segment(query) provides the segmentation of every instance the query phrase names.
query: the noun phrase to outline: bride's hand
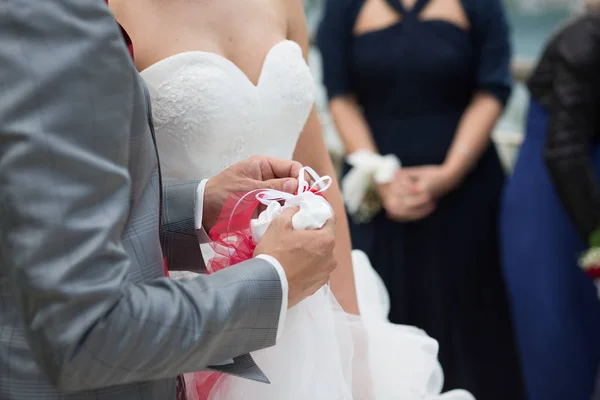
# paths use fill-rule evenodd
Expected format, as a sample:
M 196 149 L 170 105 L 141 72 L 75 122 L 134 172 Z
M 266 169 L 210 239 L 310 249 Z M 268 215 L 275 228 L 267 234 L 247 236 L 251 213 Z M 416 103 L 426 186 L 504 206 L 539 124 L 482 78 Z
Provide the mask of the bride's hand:
M 208 180 L 205 188 L 203 210 L 203 226 L 208 231 L 214 225 L 225 202 L 229 195 L 243 193 L 258 189 L 272 189 L 292 193 L 296 191 L 298 186 L 297 178 L 302 167 L 300 163 L 294 161 L 277 159 L 261 156 L 256 156 L 235 164 Z

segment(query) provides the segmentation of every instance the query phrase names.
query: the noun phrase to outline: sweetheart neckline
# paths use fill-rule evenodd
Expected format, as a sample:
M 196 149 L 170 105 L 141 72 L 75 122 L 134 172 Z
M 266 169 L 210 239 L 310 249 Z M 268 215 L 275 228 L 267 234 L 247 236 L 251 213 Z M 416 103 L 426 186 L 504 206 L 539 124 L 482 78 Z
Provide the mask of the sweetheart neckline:
M 164 58 L 152 64 L 141 71 L 140 74 L 142 75 L 170 60 L 181 57 L 193 55 L 199 55 L 211 58 L 217 60 L 231 68 L 244 77 L 247 82 L 255 88 L 259 88 L 264 71 L 268 60 L 274 51 L 282 45 L 289 43 L 294 45 L 299 48 L 300 46 L 292 40 L 285 39 L 276 43 L 268 50 L 262 63 L 261 69 L 259 73 L 258 79 L 256 84 L 251 80 L 247 73 L 231 60 L 223 55 L 217 53 L 199 50 L 193 50 L 181 52 Z

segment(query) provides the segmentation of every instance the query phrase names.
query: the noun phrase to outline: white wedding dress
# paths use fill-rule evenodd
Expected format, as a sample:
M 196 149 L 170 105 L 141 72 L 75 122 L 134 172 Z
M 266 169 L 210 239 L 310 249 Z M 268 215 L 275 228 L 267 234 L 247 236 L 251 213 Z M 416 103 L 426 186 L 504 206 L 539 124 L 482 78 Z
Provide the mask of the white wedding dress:
M 275 347 L 253 353 L 253 357 L 271 381 L 269 385 L 227 376 L 226 390 L 211 392 L 210 399 L 217 400 L 247 399 L 252 400 L 372 400 L 422 400 L 426 399 L 473 400 L 472 396 L 462 390 L 441 394 L 443 375 L 437 359 L 438 343 L 416 328 L 394 325 L 388 322 L 389 299 L 383 284 L 363 253 L 354 252 L 353 259 L 362 320 L 352 317 L 346 319 L 326 287 L 304 302 L 289 311 L 282 335 Z M 258 84 L 254 85 L 236 65 L 220 55 L 199 51 L 186 52 L 161 60 L 141 73 L 149 89 L 153 104 L 153 113 L 162 170 L 165 179 L 197 179 L 211 177 L 233 164 L 254 155 L 264 155 L 285 159 L 291 159 L 298 138 L 306 122 L 314 101 L 315 84 L 298 45 L 291 41 L 281 41 L 270 50 L 264 61 Z M 299 324 L 300 319 L 294 318 L 297 307 L 319 310 L 312 324 Z M 364 394 L 365 381 L 372 381 L 372 394 Z M 363 349 L 354 349 L 368 342 L 368 357 Z

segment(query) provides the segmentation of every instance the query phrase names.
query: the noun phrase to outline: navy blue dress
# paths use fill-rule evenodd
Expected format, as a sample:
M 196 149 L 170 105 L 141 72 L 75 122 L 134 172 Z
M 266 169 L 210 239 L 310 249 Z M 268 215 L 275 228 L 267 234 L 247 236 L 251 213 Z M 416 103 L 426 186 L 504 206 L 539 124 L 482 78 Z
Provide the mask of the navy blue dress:
M 529 109 L 526 133 L 512 177 L 508 183 L 503 198 L 501 225 L 503 265 L 513 305 L 513 311 L 528 396 L 529 400 L 587 400 L 591 397 L 600 356 L 600 308 L 596 289 L 591 281 L 577 265 L 577 256 L 587 249 L 585 241 L 581 239 L 558 196 L 543 158 L 543 149 L 546 142 L 548 112 L 533 99 Z M 600 144 L 593 148 L 592 158 L 597 177 L 600 176 Z
M 522 387 L 505 291 L 498 260 L 497 222 L 504 175 L 494 147 L 489 146 L 472 172 L 459 188 L 440 201 L 435 212 L 421 221 L 410 223 L 392 222 L 382 212 L 367 224 L 351 224 L 353 246 L 366 252 L 387 286 L 391 299 L 391 322 L 419 326 L 440 342 L 440 358 L 446 377 L 445 389 L 465 388 L 482 400 L 522 400 Z M 318 44 L 323 56 L 324 82 L 330 98 L 348 94 L 356 95 L 380 152 L 397 154 L 404 166 L 439 164 L 443 162 L 457 130 L 458 123 L 476 91 L 487 91 L 504 103 L 511 93 L 510 50 L 507 25 L 500 0 L 464 0 L 463 5 L 471 24 L 469 32 L 443 20 L 419 20 L 419 13 L 429 0 L 418 0 L 412 10 L 406 11 L 398 0 L 386 0 L 403 17 L 400 22 L 379 30 L 355 36 L 352 29 L 365 0 L 328 0 L 318 35 Z

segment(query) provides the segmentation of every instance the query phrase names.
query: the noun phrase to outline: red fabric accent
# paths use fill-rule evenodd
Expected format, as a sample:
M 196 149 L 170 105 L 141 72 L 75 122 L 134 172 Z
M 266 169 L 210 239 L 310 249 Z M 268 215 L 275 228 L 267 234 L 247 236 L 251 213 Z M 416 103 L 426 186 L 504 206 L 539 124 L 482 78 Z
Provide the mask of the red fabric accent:
M 223 207 L 218 218 L 217 222 L 209 232 L 209 238 L 213 241 L 209 244 L 216 254 L 208 261 L 207 268 L 210 274 L 252 258 L 256 245 L 252 238 L 252 233 L 250 227 L 250 222 L 258 208 L 260 203 L 253 194 L 245 197 L 242 195 L 233 195 L 228 198 Z
M 134 57 L 134 54 L 133 45 L 131 40 L 129 36 L 122 26 L 119 25 L 121 29 L 121 32 L 123 36 L 125 41 L 128 48 L 128 50 L 133 61 Z
M 314 188 L 312 189 L 309 190 L 309 191 L 321 197 L 325 198 L 324 194 L 320 192 L 319 191 L 318 189 Z
M 600 278 L 600 264 L 596 264 L 598 265 L 593 265 L 585 268 L 584 271 L 586 275 L 590 278 L 595 279 L 593 280 Z
M 194 377 L 191 385 L 186 387 L 190 393 L 189 398 L 196 398 L 200 400 L 205 400 L 209 399 L 213 387 L 217 385 L 224 374 L 217 372 L 204 371 L 194 373 Z M 223 383 L 221 383 L 221 388 L 223 387 Z
M 237 194 L 229 197 L 223 207 L 216 223 L 209 233 L 209 237 L 212 241 L 210 245 L 215 253 L 215 256 L 208 261 L 207 268 L 208 272 L 212 273 L 242 262 L 252 258 L 256 245 L 253 240 L 250 226 L 250 222 L 256 215 L 260 203 L 253 194 L 249 195 Z M 325 198 L 323 194 L 316 189 L 311 189 L 310 191 L 321 197 Z
M 125 41 L 129 51 L 130 55 L 132 59 L 134 58 L 133 45 L 131 40 L 129 36 L 122 26 L 119 23 L 119 26 L 121 30 L 122 35 Z M 108 0 L 105 0 L 107 4 L 108 4 Z
M 187 400 L 187 393 L 186 388 L 185 381 L 182 375 L 178 375 L 176 381 L 176 400 Z
M 170 277 L 167 263 L 167 259 L 165 258 L 163 259 L 164 263 L 163 262 L 164 266 L 164 272 L 166 277 Z

